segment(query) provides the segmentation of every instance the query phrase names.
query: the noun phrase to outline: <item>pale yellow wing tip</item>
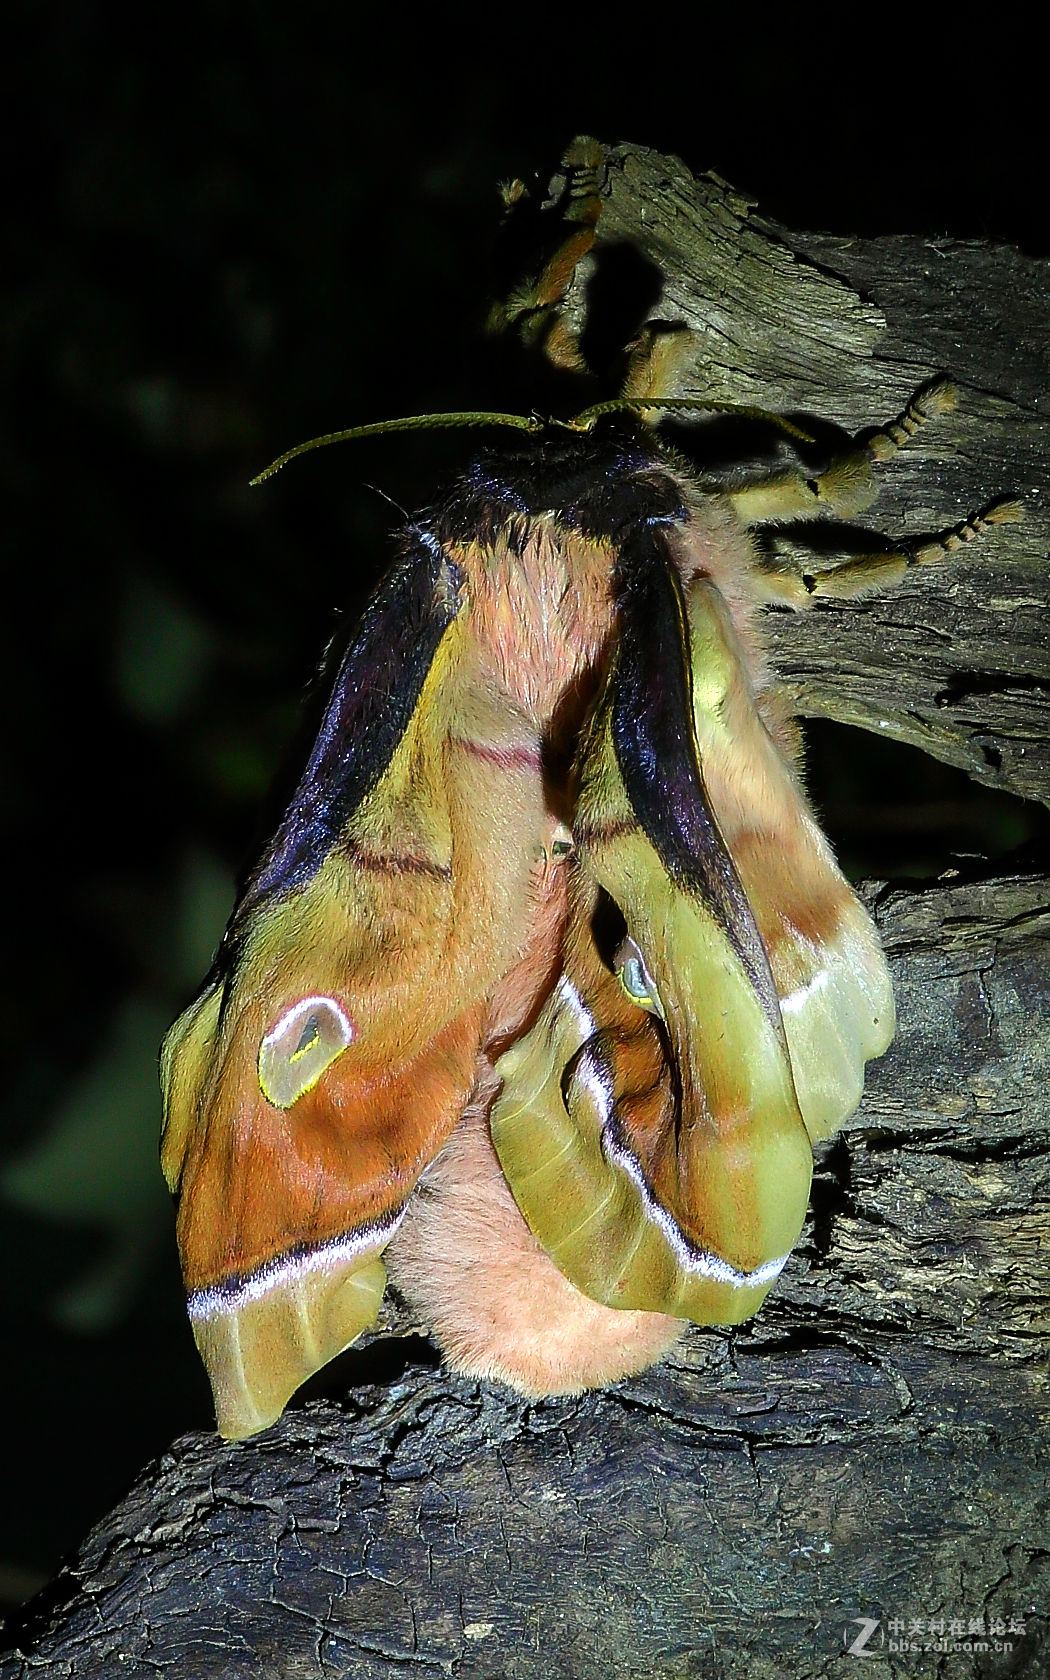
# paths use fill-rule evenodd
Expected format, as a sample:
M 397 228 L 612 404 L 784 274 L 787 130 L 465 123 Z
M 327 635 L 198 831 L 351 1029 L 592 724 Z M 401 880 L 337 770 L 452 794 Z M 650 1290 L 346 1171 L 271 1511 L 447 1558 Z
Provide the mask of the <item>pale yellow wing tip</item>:
M 191 1300 L 194 1336 L 212 1386 L 218 1434 L 230 1441 L 247 1439 L 276 1423 L 293 1394 L 313 1375 L 353 1343 L 376 1319 L 385 1290 L 386 1272 L 381 1259 L 374 1258 L 362 1264 L 347 1263 L 329 1270 L 318 1268 L 280 1282 L 256 1298 L 194 1314 Z

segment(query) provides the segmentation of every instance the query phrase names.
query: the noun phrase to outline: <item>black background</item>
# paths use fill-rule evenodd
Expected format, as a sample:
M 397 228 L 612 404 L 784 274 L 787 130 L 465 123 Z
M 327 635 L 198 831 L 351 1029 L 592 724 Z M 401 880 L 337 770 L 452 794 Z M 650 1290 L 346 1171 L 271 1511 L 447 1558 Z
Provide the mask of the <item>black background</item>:
M 1050 250 L 1042 97 L 1026 67 L 1033 54 L 1004 11 L 967 37 L 918 39 L 902 12 L 770 13 L 692 5 L 607 26 L 591 7 L 573 32 L 554 10 L 428 14 L 323 3 L 23 4 L 7 7 L 3 46 L 3 264 L 0 323 L 5 748 L 0 780 L 7 844 L 0 1154 L 0 1316 L 4 1353 L 4 1456 L 0 1476 L 0 1593 L 15 1601 L 43 1579 L 149 1458 L 185 1428 L 210 1425 L 208 1392 L 185 1321 L 166 1196 L 156 1172 L 155 1041 L 196 988 L 264 819 L 268 789 L 294 734 L 301 698 L 339 609 L 358 606 L 385 562 L 394 508 L 424 501 L 464 452 L 457 438 L 389 439 L 313 455 L 257 491 L 246 480 L 284 447 L 324 430 L 396 414 L 478 406 L 484 381 L 476 353 L 501 178 L 547 179 L 573 133 L 639 141 L 720 173 L 785 224 L 859 234 L 910 232 L 1012 241 L 1038 257 Z M 1034 830 L 1028 811 L 903 748 L 825 727 L 812 731 L 810 775 L 834 836 L 853 872 L 932 873 L 956 850 L 1001 853 Z

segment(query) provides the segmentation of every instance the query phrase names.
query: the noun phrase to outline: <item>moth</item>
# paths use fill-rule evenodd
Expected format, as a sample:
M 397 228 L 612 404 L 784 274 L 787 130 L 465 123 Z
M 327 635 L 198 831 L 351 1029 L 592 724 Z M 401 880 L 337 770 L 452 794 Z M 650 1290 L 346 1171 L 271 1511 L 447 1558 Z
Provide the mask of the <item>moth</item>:
M 389 1271 L 456 1368 L 536 1395 L 584 1391 L 641 1370 L 668 1350 L 687 1323 L 732 1325 L 754 1315 L 788 1259 L 807 1212 L 814 1141 L 831 1135 L 859 1104 L 866 1062 L 886 1050 L 895 1029 L 890 979 L 872 922 L 837 865 L 802 789 L 797 736 L 761 649 L 761 610 L 880 589 L 1017 510 L 1006 503 L 922 549 L 875 554 L 806 577 L 753 540 L 755 524 L 857 514 L 875 495 L 875 469 L 953 397 L 940 381 L 867 442 L 852 441 L 815 476 L 799 454 L 729 484 L 707 482 L 661 442 L 645 417 L 698 406 L 670 392 L 668 335 L 641 335 L 632 352 L 624 396 L 564 424 L 488 416 L 520 428 L 509 445 L 483 447 L 438 505 L 405 525 L 396 559 L 331 668 L 328 706 L 295 797 L 241 896 L 206 988 L 173 1028 L 163 1049 L 164 1171 L 178 1199 L 178 1237 L 194 1334 L 212 1383 L 220 1433 L 241 1439 L 273 1423 L 296 1388 L 376 1320 Z M 592 193 L 577 192 L 571 250 L 549 290 L 559 296 L 596 220 Z

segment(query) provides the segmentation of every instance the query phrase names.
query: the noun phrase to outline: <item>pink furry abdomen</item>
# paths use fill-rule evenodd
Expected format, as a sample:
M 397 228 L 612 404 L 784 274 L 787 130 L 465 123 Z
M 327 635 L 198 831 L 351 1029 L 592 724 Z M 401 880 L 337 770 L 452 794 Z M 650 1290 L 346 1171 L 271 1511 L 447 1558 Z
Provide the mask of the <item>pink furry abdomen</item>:
M 487 1131 L 487 1113 L 494 1091 L 491 1078 L 423 1179 L 400 1230 L 385 1254 L 393 1282 L 421 1310 L 454 1368 L 473 1376 L 499 1380 L 529 1396 L 580 1393 L 637 1373 L 657 1360 L 683 1333 L 685 1322 L 661 1313 L 612 1309 L 588 1299 L 561 1274 L 526 1226 L 504 1178 Z

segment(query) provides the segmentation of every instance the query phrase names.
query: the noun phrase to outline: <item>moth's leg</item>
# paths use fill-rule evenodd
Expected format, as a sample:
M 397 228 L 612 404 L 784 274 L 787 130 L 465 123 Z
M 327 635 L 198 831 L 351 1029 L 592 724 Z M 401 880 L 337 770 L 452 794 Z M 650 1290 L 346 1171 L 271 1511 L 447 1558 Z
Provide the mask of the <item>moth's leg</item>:
M 867 438 L 865 447 L 871 460 L 881 463 L 889 461 L 921 428 L 927 420 L 954 410 L 957 400 L 957 389 L 951 380 L 939 379 L 921 388 L 906 409 L 884 428 Z
M 702 348 L 700 336 L 689 328 L 676 326 L 660 327 L 646 326 L 627 348 L 627 360 L 621 396 L 629 398 L 673 397 L 685 394 L 690 375 L 694 374 Z
M 900 583 L 909 570 L 939 563 L 998 524 L 1023 520 L 1024 510 L 1018 501 L 1005 501 L 989 505 L 981 512 L 917 547 L 854 557 L 811 574 L 791 567 L 788 562 L 774 558 L 758 567 L 757 580 L 761 599 L 802 609 L 821 598 L 850 598 L 883 591 Z
M 795 521 L 829 516 L 847 518 L 858 514 L 873 501 L 878 489 L 872 466 L 888 462 L 920 429 L 925 422 L 954 408 L 957 390 L 949 380 L 939 380 L 921 390 L 904 411 L 880 431 L 862 434 L 819 475 L 809 478 L 801 464 L 780 474 L 725 492 L 739 519 L 746 525 L 790 520 Z
M 595 243 L 597 226 L 602 212 L 606 165 L 605 148 L 597 141 L 583 135 L 572 140 L 561 162 L 566 175 L 564 222 L 570 225 L 568 235 L 538 273 L 521 280 L 505 298 L 495 303 L 489 315 L 488 330 L 494 333 L 514 327 L 525 346 L 541 346 L 545 355 L 555 366 L 579 372 L 588 372 L 577 338 L 559 312 L 578 266 Z M 521 181 L 504 188 L 504 200 L 509 212 L 526 194 Z

